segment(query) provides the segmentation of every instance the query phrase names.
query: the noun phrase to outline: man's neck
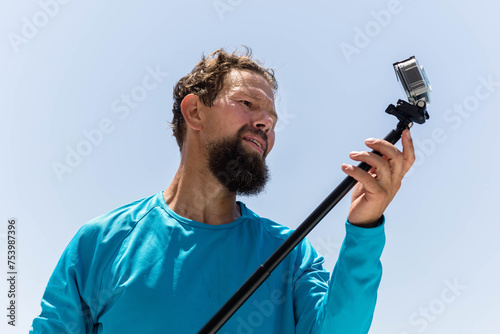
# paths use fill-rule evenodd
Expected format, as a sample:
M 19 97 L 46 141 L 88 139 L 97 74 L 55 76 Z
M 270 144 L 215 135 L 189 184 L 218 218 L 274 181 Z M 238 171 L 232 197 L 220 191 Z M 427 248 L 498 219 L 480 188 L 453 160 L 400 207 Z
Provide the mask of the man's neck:
M 240 209 L 236 202 L 236 194 L 228 191 L 211 173 L 207 168 L 199 167 L 187 167 L 190 166 L 196 166 L 183 160 L 173 180 L 167 189 L 163 193 L 164 198 L 168 206 L 176 213 L 186 218 L 196 221 L 212 225 L 218 225 L 230 223 L 241 216 Z

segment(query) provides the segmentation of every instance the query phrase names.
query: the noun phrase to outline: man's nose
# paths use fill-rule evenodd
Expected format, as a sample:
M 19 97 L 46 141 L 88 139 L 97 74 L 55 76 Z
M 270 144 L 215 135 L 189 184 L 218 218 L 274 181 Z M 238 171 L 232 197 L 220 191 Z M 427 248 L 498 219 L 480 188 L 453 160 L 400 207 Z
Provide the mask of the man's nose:
M 263 131 L 267 134 L 271 131 L 274 125 L 274 121 L 273 119 L 268 112 L 264 111 L 263 110 L 260 114 L 259 112 L 259 117 L 253 122 L 253 126 Z

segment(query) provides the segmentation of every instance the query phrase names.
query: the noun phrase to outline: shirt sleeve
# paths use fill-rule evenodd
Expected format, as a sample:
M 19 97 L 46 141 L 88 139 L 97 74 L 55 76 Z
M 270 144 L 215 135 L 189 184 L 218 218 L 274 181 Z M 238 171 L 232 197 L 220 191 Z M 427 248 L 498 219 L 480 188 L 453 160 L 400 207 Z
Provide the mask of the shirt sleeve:
M 91 267 L 95 248 L 95 237 L 90 229 L 84 227 L 78 232 L 65 249 L 50 278 L 41 302 L 42 313 L 34 319 L 29 333 L 43 334 L 54 333 L 80 334 L 93 333 L 93 322 L 92 299 L 86 298 L 85 294 L 93 288 L 92 284 L 93 280 L 88 277 L 92 275 Z
M 331 334 L 355 334 L 368 333 L 372 320 L 376 302 L 378 289 L 382 274 L 382 268 L 380 259 L 385 243 L 384 219 L 379 226 L 371 228 L 365 228 L 346 223 L 346 235 L 335 267 L 329 281 L 322 266 L 324 259 L 316 254 L 308 257 L 308 268 L 301 273 L 294 286 L 294 306 L 296 314 L 296 333 Z

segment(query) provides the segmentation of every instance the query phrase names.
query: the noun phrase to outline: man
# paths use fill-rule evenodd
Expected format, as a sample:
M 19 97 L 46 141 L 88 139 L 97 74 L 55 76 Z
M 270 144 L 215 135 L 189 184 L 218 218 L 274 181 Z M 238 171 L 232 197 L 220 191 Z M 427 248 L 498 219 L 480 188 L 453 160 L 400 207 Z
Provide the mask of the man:
M 191 72 L 179 81 L 174 90 L 173 131 L 181 151 L 181 162 L 173 181 L 165 191 L 119 208 L 84 225 L 65 250 L 49 282 L 42 301 L 42 313 L 33 320 L 32 333 L 196 333 L 242 284 L 278 247 L 291 233 L 290 229 L 257 215 L 236 199 L 236 194 L 254 194 L 262 190 L 268 177 L 265 159 L 273 148 L 277 118 L 274 101 L 277 84 L 273 73 L 252 60 L 250 54 L 231 54 L 218 50 L 200 61 Z M 399 188 L 403 177 L 414 161 L 414 150 L 407 130 L 402 137 L 403 153 L 384 140 L 367 140 L 367 146 L 382 153 L 384 157 L 367 152 L 351 153 L 351 159 L 368 162 L 374 168 L 368 173 L 349 165 L 342 165 L 344 172 L 360 182 L 353 191 L 343 247 L 331 278 L 322 265 L 323 261 L 307 240 L 302 241 L 285 259 L 263 284 L 221 329 L 219 333 L 367 333 L 370 326 L 381 276 L 380 256 L 384 245 L 383 213 Z

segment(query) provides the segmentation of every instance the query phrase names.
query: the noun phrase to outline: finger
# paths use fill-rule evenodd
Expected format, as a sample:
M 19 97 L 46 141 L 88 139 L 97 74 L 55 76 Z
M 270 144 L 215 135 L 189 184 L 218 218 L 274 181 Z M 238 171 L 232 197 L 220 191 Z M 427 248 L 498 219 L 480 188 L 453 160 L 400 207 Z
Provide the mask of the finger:
M 376 174 L 377 178 L 390 177 L 391 173 L 391 167 L 389 161 L 382 157 L 372 152 L 363 152 L 350 152 L 350 158 L 356 161 L 360 161 L 366 163 L 372 167 L 371 174 Z
M 402 137 L 403 151 L 403 171 L 405 175 L 411 167 L 415 161 L 415 154 L 413 142 L 409 129 L 403 131 Z
M 350 176 L 363 185 L 365 191 L 369 193 L 376 193 L 384 190 L 383 189 L 374 177 L 365 171 L 355 166 L 347 164 L 343 164 L 342 169 L 346 174 Z
M 372 167 L 368 172 L 370 175 L 376 179 L 378 178 L 376 171 L 376 169 Z
M 404 174 L 404 158 L 402 153 L 392 144 L 385 140 L 381 139 L 376 139 L 370 138 L 365 141 L 366 145 L 374 150 L 379 152 L 386 157 L 389 162 L 393 176 L 400 178 L 402 178 Z

